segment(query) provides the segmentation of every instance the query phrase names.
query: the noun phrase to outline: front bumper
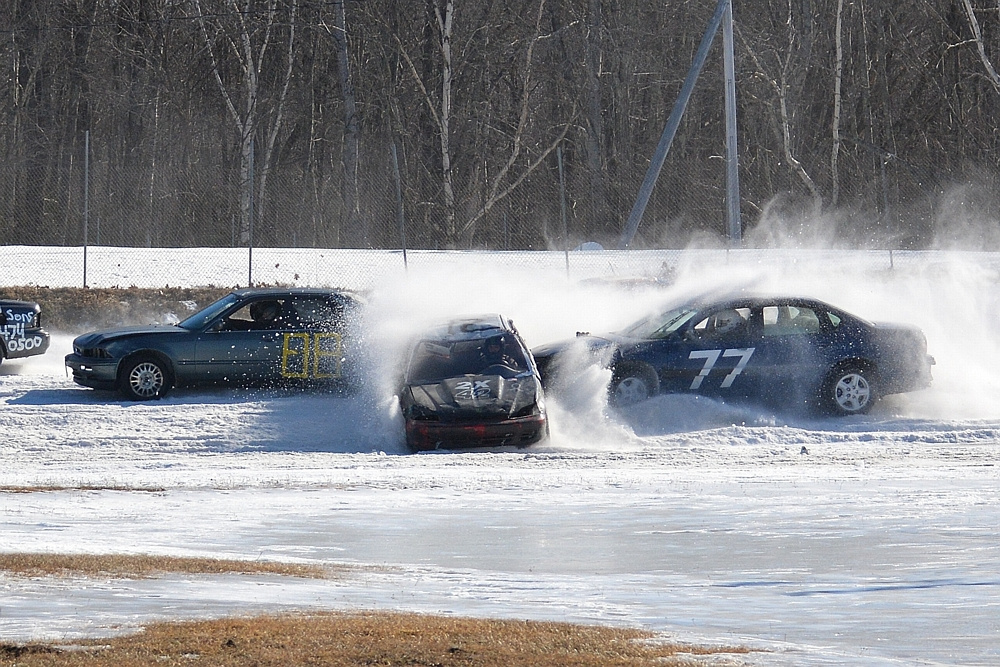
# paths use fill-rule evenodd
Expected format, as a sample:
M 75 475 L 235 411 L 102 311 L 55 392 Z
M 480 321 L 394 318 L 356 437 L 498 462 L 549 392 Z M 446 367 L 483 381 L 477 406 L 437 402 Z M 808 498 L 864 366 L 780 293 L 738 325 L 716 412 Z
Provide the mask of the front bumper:
M 97 359 L 74 354 L 65 356 L 65 365 L 71 369 L 73 379 L 77 384 L 95 389 L 112 390 L 116 389 L 118 361 L 113 359 Z
M 495 422 L 472 422 L 446 423 L 424 420 L 406 420 L 406 437 L 408 446 L 414 451 L 425 451 L 439 449 L 456 449 L 483 448 L 507 446 L 527 447 L 544 439 L 548 432 L 546 416 L 538 414 Z

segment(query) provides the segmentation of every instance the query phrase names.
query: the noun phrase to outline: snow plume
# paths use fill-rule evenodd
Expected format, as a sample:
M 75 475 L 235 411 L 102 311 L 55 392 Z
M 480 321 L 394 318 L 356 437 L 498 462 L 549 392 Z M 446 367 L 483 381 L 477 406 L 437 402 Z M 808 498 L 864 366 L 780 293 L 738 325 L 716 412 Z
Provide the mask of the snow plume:
M 998 180 L 996 175 L 980 174 L 964 184 L 942 189 L 935 198 L 933 226 L 935 247 L 945 250 L 1000 250 L 1000 200 L 997 196 Z

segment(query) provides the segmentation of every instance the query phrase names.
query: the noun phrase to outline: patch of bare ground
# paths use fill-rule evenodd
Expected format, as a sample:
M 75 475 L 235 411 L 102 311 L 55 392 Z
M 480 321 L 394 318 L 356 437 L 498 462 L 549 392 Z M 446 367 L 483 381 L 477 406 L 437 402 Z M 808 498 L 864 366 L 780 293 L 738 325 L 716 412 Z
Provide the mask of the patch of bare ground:
M 39 577 L 44 576 L 63 577 L 76 576 L 130 579 L 149 578 L 171 573 L 212 575 L 225 574 L 264 574 L 311 578 L 326 578 L 335 574 L 336 568 L 278 562 L 203 558 L 186 558 L 148 555 L 102 554 L 0 553 L 0 570 L 19 576 Z
M 87 485 L 0 485 L 0 493 L 35 493 L 77 491 L 111 491 L 134 492 L 163 493 L 166 489 L 162 487 L 143 487 L 123 485 Z
M 385 612 L 362 613 L 338 613 L 330 612 L 151 624 L 137 634 L 78 641 L 70 646 L 58 642 L 0 643 L 0 666 L 84 667 L 201 664 L 223 667 L 324 665 L 329 667 L 382 665 L 422 667 L 606 667 L 621 666 L 739 665 L 749 650 L 742 647 L 706 647 L 664 642 L 653 633 L 632 629 L 545 622 L 457 618 Z M 337 571 L 333 568 L 251 561 L 131 555 L 77 555 L 24 553 L 0 555 L 0 570 L 23 576 L 92 576 L 130 578 L 152 577 L 172 572 L 195 574 L 271 574 L 302 577 L 328 577 Z
M 0 645 L 0 662 L 28 667 L 45 666 L 127 667 L 202 664 L 222 667 L 323 665 L 329 667 L 390 666 L 457 667 L 581 667 L 710 665 L 743 664 L 746 648 L 690 646 L 657 641 L 655 634 L 639 630 L 549 622 L 456 618 L 411 614 L 374 612 L 269 616 L 155 624 L 134 635 L 80 642 L 70 647 L 52 644 Z

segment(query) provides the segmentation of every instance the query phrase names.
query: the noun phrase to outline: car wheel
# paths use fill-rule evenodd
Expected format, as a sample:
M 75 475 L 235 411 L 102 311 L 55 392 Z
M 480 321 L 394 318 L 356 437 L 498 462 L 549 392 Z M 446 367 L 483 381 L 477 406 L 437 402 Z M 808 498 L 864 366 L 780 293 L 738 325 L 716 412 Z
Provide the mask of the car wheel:
M 867 413 L 877 398 L 873 372 L 859 364 L 850 364 L 835 369 L 826 380 L 821 398 L 824 407 L 834 414 L 842 416 Z
M 610 401 L 613 406 L 620 407 L 634 405 L 647 399 L 656 392 L 656 385 L 655 376 L 649 369 L 632 366 L 618 369 L 614 372 L 610 389 Z
M 141 356 L 126 362 L 119 379 L 119 389 L 126 398 L 132 400 L 148 400 L 161 397 L 170 389 L 172 382 L 167 366 L 161 361 L 151 356 Z

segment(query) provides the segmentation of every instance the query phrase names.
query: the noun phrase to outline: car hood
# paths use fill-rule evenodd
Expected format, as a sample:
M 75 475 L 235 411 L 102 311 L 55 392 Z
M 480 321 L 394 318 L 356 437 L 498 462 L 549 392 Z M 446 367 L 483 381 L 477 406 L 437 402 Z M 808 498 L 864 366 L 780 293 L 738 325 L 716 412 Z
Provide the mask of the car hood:
M 522 375 L 508 379 L 498 375 L 467 375 L 429 383 L 409 384 L 407 389 L 412 398 L 415 414 L 426 417 L 436 415 L 441 421 L 482 418 L 487 419 L 504 419 L 516 416 L 518 412 L 536 404 L 539 396 L 538 382 L 533 375 Z
M 599 335 L 579 334 L 574 338 L 545 344 L 532 349 L 532 355 L 536 360 L 549 358 L 565 352 L 572 347 L 581 346 L 588 351 L 596 353 L 611 348 L 638 342 L 638 340 L 616 334 L 603 334 Z
M 91 332 L 78 336 L 73 343 L 75 347 L 88 348 L 95 347 L 101 344 L 120 339 L 150 334 L 179 334 L 186 333 L 186 330 L 173 325 L 146 325 Z

